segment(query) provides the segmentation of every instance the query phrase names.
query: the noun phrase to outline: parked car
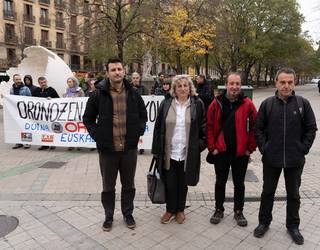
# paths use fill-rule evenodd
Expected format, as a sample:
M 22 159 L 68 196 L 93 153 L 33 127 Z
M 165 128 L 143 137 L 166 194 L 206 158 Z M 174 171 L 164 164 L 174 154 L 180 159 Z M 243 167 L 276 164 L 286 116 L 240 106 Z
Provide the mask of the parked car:
M 320 78 L 313 78 L 311 81 L 311 83 L 316 84 L 320 81 Z

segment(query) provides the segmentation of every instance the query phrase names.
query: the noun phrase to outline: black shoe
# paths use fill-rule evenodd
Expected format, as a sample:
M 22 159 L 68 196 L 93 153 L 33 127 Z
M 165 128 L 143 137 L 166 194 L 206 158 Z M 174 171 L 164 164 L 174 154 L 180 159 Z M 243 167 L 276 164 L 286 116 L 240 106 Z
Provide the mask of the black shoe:
M 11 148 L 13 149 L 17 149 L 23 147 L 23 144 L 14 144 L 16 145 Z
M 236 212 L 235 210 L 234 217 L 234 218 L 239 226 L 243 227 L 247 226 L 248 223 L 242 212 L 243 211 L 238 210 Z
M 106 220 L 104 222 L 102 227 L 103 231 L 109 232 L 110 230 L 111 232 L 113 220 L 112 218 L 106 218 Z
M 260 238 L 264 236 L 264 235 L 269 229 L 269 225 L 259 224 L 254 230 L 254 235 L 256 238 Z
M 139 149 L 139 153 L 140 155 L 144 154 L 144 149 Z
M 24 149 L 28 149 L 32 146 L 29 144 L 25 144 L 24 147 Z
M 300 232 L 298 228 L 289 228 L 291 229 L 287 229 L 287 230 L 291 237 L 294 242 L 298 245 L 303 245 L 304 243 L 304 238 Z
M 45 150 L 49 149 L 49 146 L 42 146 L 37 149 L 39 150 Z
M 56 147 L 54 146 L 50 146 L 51 151 L 52 150 L 56 149 Z
M 136 225 L 135 221 L 132 215 L 128 215 L 124 217 L 124 220 L 126 224 L 129 229 L 133 229 L 137 226 Z
M 216 224 L 220 223 L 220 222 L 224 216 L 224 214 L 222 210 L 218 209 L 214 212 L 214 213 L 210 219 L 210 223 L 212 224 Z

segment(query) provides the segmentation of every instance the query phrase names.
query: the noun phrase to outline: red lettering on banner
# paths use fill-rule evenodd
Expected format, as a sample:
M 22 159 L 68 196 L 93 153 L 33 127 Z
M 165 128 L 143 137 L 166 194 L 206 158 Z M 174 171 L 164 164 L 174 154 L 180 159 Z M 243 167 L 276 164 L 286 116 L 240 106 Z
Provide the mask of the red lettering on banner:
M 66 131 L 73 133 L 76 132 L 80 132 L 87 133 L 87 130 L 84 124 L 82 123 L 84 122 L 67 122 L 64 127 Z

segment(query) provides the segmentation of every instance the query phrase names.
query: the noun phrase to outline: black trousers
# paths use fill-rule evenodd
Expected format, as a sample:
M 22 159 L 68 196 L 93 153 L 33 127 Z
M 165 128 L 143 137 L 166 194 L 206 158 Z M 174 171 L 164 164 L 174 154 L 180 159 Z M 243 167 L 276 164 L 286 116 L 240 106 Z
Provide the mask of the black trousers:
M 303 169 L 303 166 L 301 167 L 284 168 L 284 172 L 285 184 L 287 194 L 286 223 L 287 228 L 295 228 L 299 227 L 300 221 L 299 215 L 300 201 L 299 189 L 301 184 L 301 177 Z M 275 194 L 279 178 L 282 171 L 282 168 L 276 168 L 264 166 L 263 169 L 263 190 L 261 196 L 261 200 L 259 214 L 259 223 L 262 224 L 269 225 L 272 220 L 272 212 Z
M 238 210 L 241 211 L 243 210 L 244 204 L 245 187 L 244 182 L 247 168 L 248 164 L 249 156 L 233 157 L 227 153 L 219 153 L 216 157 L 216 161 L 214 165 L 215 169 L 216 178 L 215 189 L 215 203 L 216 209 L 224 210 L 223 204 L 225 200 L 225 195 L 226 183 L 228 179 L 230 165 L 232 170 L 232 175 L 234 187 L 234 211 Z
M 118 171 L 119 171 L 120 175 L 120 179 L 122 187 L 121 192 L 121 211 L 124 216 L 130 215 L 133 213 L 134 205 L 133 203 L 135 195 L 135 186 L 134 179 L 136 170 L 137 156 L 137 150 L 136 149 L 125 152 L 109 154 L 99 153 L 100 170 L 102 176 L 103 190 L 101 195 L 101 199 L 105 212 L 106 217 L 113 218 L 114 211 L 115 207 L 115 189 Z
M 184 165 L 184 161 L 177 161 L 170 159 L 170 170 L 164 170 L 164 174 L 166 190 L 166 211 L 175 214 L 178 212 L 183 212 L 185 208 L 186 198 L 188 188 L 186 184 L 185 178 Z

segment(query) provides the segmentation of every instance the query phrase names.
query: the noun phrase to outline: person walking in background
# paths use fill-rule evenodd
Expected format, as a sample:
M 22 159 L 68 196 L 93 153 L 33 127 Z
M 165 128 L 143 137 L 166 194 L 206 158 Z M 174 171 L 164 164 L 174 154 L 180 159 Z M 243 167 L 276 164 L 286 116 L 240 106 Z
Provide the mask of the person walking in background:
M 25 85 L 26 86 L 28 87 L 30 91 L 32 96 L 34 95 L 34 91 L 35 91 L 37 87 L 33 85 L 33 80 L 31 75 L 25 75 L 23 80 Z
M 85 91 L 85 95 L 86 97 L 90 97 L 92 95 L 96 88 L 95 89 L 95 85 L 96 79 L 94 78 L 89 78 L 87 82 L 86 80 L 87 87 Z
M 184 214 L 188 185 L 194 186 L 199 182 L 200 168 L 200 154 L 206 147 L 206 115 L 204 105 L 200 98 L 198 98 L 195 89 L 191 80 L 188 76 L 177 76 L 173 79 L 172 88 L 172 97 L 165 98 L 160 105 L 154 128 L 152 152 L 157 158 L 160 174 L 164 179 L 166 191 L 166 211 L 161 218 L 161 223 L 166 224 L 175 218 L 179 224 L 183 223 L 185 219 L 185 214 Z
M 13 82 L 14 82 L 10 90 L 10 95 L 28 96 L 31 96 L 31 92 L 30 92 L 29 88 L 24 85 L 21 78 L 21 75 L 17 74 L 14 74 L 13 77 Z M 17 149 L 23 147 L 26 149 L 30 148 L 31 147 L 30 144 L 25 144 L 25 145 L 18 143 L 20 144 L 14 144 L 16 145 L 11 148 L 13 149 Z
M 38 79 L 39 88 L 38 86 L 34 91 L 33 96 L 43 98 L 49 98 L 47 99 L 55 98 L 59 98 L 59 96 L 55 89 L 49 86 L 48 85 L 47 80 L 46 78 L 41 76 Z M 37 149 L 39 150 L 53 149 L 57 148 L 54 146 L 42 146 Z
M 75 77 L 69 77 L 67 80 L 67 86 L 66 93 L 63 94 L 63 97 L 84 97 L 84 93 L 82 89 L 79 85 L 79 82 L 77 78 Z
M 206 80 L 204 75 L 200 75 L 196 77 L 197 88 L 197 92 L 199 97 L 200 97 L 204 104 L 206 109 L 206 111 L 213 100 L 214 98 L 211 86 L 210 85 Z
M 215 159 L 214 166 L 216 176 L 215 191 L 215 211 L 210 219 L 210 223 L 218 225 L 224 216 L 224 212 L 225 190 L 229 172 L 230 165 L 232 170 L 232 176 L 234 187 L 234 218 L 239 226 L 247 226 L 247 221 L 243 214 L 245 191 L 245 187 L 244 183 L 250 154 L 256 149 L 256 145 L 254 135 L 254 127 L 256 115 L 256 108 L 250 99 L 241 93 L 241 74 L 237 72 L 231 72 L 227 75 L 226 84 L 226 90 L 220 95 L 215 98 L 209 107 L 207 115 L 207 127 L 208 149 Z
M 157 89 L 161 89 L 163 84 L 163 82 L 165 78 L 165 74 L 162 72 L 161 71 L 158 75 L 158 77 L 159 78 L 155 79 L 154 85 L 151 89 L 151 95 L 155 95 L 155 94 L 157 90 Z
M 315 116 L 308 100 L 300 96 L 295 95 L 294 89 L 295 87 L 296 75 L 293 69 L 287 68 L 282 68 L 276 73 L 275 82 L 277 90 L 274 96 L 267 98 L 260 106 L 257 117 L 255 133 L 257 144 L 262 155 L 263 169 L 263 186 L 259 214 L 259 224 L 254 231 L 254 236 L 258 238 L 263 237 L 268 230 L 272 219 L 272 212 L 275 193 L 280 175 L 283 169 L 287 196 L 287 204 L 286 225 L 288 232 L 295 243 L 302 246 L 304 239 L 299 230 L 300 219 L 299 215 L 300 201 L 299 189 L 301 184 L 301 177 L 305 161 L 305 155 L 307 155 L 312 145 L 316 135 L 317 128 Z
M 148 95 L 148 91 L 146 87 L 141 83 L 141 78 L 139 73 L 135 72 L 133 72 L 131 78 L 132 82 L 131 82 L 133 87 L 135 88 L 140 95 Z
M 162 88 L 160 88 L 156 89 L 155 94 L 156 95 L 162 95 L 166 97 L 164 98 L 170 97 L 171 83 L 171 79 L 166 79 L 163 81 Z
M 103 189 L 101 195 L 101 199 L 105 214 L 105 220 L 102 227 L 104 231 L 110 231 L 112 228 L 115 205 L 115 189 L 118 171 L 120 173 L 120 178 L 122 186 L 121 193 L 121 209 L 126 226 L 131 229 L 135 228 L 136 224 L 132 214 L 134 209 L 135 185 L 134 181 L 137 161 L 137 146 L 140 136 L 144 134 L 147 118 L 147 113 L 145 105 L 141 97 L 128 81 L 124 78 L 125 74 L 124 68 L 121 60 L 117 59 L 109 59 L 106 65 L 106 74 L 108 78 L 104 79 L 96 85 L 96 89 L 89 98 L 86 107 L 83 117 L 83 121 L 91 137 L 95 140 L 99 154 L 100 169 L 102 177 Z

